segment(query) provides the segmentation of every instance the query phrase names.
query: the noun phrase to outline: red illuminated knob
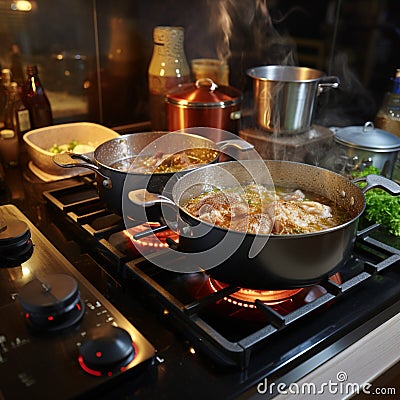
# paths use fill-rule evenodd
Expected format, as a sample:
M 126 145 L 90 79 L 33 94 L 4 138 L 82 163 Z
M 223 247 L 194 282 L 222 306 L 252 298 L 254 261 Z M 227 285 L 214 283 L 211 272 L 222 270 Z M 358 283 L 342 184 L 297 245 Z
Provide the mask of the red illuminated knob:
M 32 325 L 32 327 L 43 330 L 58 330 L 70 327 L 79 321 L 83 317 L 84 309 L 80 299 L 80 293 L 77 281 L 71 276 L 64 274 L 52 274 L 39 278 L 35 278 L 20 289 L 18 298 L 28 320 Z
M 122 370 L 134 359 L 136 351 L 130 334 L 125 330 L 121 328 L 113 326 L 97 328 L 79 347 L 80 356 L 79 361 L 82 368 L 88 373 L 99 376 Z

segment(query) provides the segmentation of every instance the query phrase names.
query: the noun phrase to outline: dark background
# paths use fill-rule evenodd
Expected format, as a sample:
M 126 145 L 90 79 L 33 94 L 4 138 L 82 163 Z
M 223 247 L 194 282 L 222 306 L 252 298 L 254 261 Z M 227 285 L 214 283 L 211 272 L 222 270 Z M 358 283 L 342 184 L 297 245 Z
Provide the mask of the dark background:
M 30 12 L 11 11 L 7 2 L 0 3 L 0 60 L 2 67 L 9 67 L 11 63 L 10 47 L 16 43 L 20 50 L 21 64 L 38 63 L 42 81 L 48 92 L 57 123 L 73 121 L 91 121 L 114 127 L 148 120 L 147 70 L 153 49 L 152 32 L 156 25 L 176 25 L 185 27 L 185 52 L 189 63 L 193 58 L 214 57 L 227 59 L 230 69 L 230 84 L 242 90 L 246 97 L 251 89 L 245 70 L 253 66 L 271 64 L 301 65 L 320 69 L 330 75 L 337 75 L 341 81 L 340 89 L 331 91 L 319 99 L 316 120 L 323 125 L 338 125 L 361 124 L 373 118 L 386 90 L 390 89 L 395 70 L 400 67 L 400 2 L 396 0 L 297 0 L 273 1 L 241 0 L 91 0 L 35 0 Z M 227 20 L 231 23 L 228 46 L 223 46 L 224 31 L 222 22 Z

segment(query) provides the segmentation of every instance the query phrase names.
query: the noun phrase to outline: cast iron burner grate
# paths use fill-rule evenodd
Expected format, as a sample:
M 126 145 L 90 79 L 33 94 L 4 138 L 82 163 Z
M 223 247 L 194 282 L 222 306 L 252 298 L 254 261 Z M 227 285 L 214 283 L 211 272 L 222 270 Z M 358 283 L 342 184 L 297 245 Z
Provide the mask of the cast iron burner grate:
M 289 310 L 286 304 L 270 304 L 256 299 L 251 306 L 259 317 L 253 319 L 247 309 L 243 320 L 243 310 L 230 304 L 226 312 L 227 301 L 241 288 L 230 286 L 209 290 L 209 279 L 205 273 L 179 274 L 156 267 L 151 261 L 163 256 L 163 249 L 158 249 L 144 257 L 138 255 L 125 232 L 122 218 L 107 211 L 97 196 L 93 180 L 86 176 L 81 183 L 43 193 L 50 205 L 55 206 L 87 245 L 90 255 L 123 284 L 135 286 L 135 295 L 141 292 L 146 293 L 146 300 L 152 303 L 154 312 L 158 312 L 197 347 L 221 364 L 241 369 L 253 369 L 271 374 L 278 369 L 284 370 L 287 365 L 296 365 L 347 335 L 352 335 L 355 341 L 400 310 L 400 289 L 398 283 L 400 279 L 400 251 L 373 237 L 380 225 L 372 225 L 359 232 L 353 253 L 345 266 L 339 273 L 340 279 L 329 278 L 300 294 L 301 300 L 289 300 Z M 259 360 L 262 350 L 267 348 L 270 362 L 266 363 L 264 358 Z M 279 342 L 279 352 L 273 350 Z

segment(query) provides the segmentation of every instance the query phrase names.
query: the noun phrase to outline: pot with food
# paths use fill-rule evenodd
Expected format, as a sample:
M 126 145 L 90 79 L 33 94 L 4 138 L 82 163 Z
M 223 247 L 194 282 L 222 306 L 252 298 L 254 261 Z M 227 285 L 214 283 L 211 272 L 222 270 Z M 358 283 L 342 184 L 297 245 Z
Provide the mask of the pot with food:
M 364 178 L 368 184 L 363 190 L 353 181 L 331 171 L 310 165 L 285 161 L 244 160 L 209 165 L 190 172 L 178 180 L 172 190 L 172 202 L 178 210 L 179 252 L 199 255 L 197 262 L 214 278 L 223 282 L 246 288 L 271 290 L 276 289 L 287 289 L 312 285 L 330 276 L 343 266 L 351 253 L 356 237 L 358 222 L 365 208 L 364 192 L 374 187 L 382 187 L 394 195 L 400 194 L 400 185 L 382 176 L 370 175 Z M 141 194 L 133 192 L 128 196 L 133 201 L 140 201 Z M 156 196 L 152 201 L 168 201 Z M 219 257 L 220 263 L 208 262 Z
M 205 137 L 182 132 L 176 133 L 153 131 L 124 135 L 106 142 L 97 147 L 93 154 L 93 160 L 84 155 L 67 152 L 54 155 L 53 160 L 59 166 L 65 168 L 87 168 L 93 170 L 96 174 L 97 187 L 101 200 L 105 202 L 109 209 L 122 216 L 123 196 L 123 187 L 128 176 L 130 189 L 145 188 L 156 193 L 161 193 L 164 189 L 165 184 L 171 179 L 175 179 L 191 170 L 203 165 L 216 162 L 221 152 L 230 147 L 246 150 L 255 148 L 252 145 L 242 140 L 228 140 L 217 143 Z M 136 218 L 138 212 L 141 219 L 140 209 L 132 207 L 129 211 L 131 217 Z

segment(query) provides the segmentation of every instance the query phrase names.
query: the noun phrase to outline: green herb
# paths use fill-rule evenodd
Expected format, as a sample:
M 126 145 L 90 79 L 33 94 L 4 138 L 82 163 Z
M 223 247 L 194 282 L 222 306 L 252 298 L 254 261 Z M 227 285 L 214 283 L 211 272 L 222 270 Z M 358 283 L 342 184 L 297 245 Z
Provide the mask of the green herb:
M 352 177 L 355 178 L 356 178 L 372 174 L 380 175 L 381 173 L 381 171 L 377 168 L 373 166 L 369 166 L 360 171 L 353 171 L 352 173 Z
M 49 147 L 48 151 L 54 154 L 62 153 L 63 152 L 67 151 L 71 151 L 79 144 L 78 141 L 74 140 L 73 139 L 70 143 L 61 145 L 55 144 L 50 148 Z
M 400 196 L 393 196 L 381 189 L 376 188 L 368 191 L 365 194 L 366 205 L 365 216 L 370 222 L 378 223 L 388 228 L 388 231 L 395 236 L 400 236 Z M 351 175 L 355 177 L 365 176 L 369 174 L 380 174 L 380 170 L 371 166 L 360 172 L 355 172 Z M 359 186 L 365 186 L 365 182 L 363 184 Z

